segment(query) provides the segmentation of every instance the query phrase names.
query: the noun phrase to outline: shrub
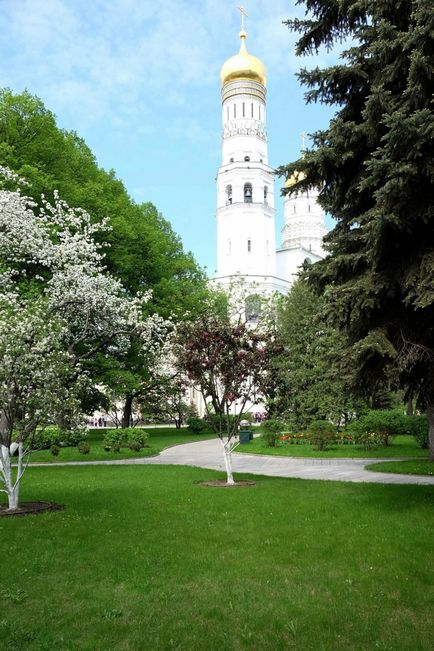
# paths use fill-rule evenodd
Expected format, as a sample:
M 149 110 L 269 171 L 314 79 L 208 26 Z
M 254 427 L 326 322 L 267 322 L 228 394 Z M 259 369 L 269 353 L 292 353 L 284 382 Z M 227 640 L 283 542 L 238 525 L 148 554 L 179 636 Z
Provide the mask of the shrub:
M 80 441 L 77 446 L 78 450 L 80 454 L 89 454 L 90 450 L 90 448 L 89 444 L 85 441 Z
M 128 429 L 117 428 L 119 429 L 112 429 L 106 430 L 103 440 L 103 444 L 105 449 L 109 449 L 116 452 L 120 451 L 121 447 L 125 447 L 128 439 L 129 433 Z
M 262 431 L 261 434 L 261 439 L 265 444 L 266 447 L 276 447 L 277 443 L 280 439 L 280 432 L 274 431 Z
M 363 434 L 374 433 L 381 437 L 381 444 L 385 446 L 389 445 L 390 437 L 398 435 L 413 435 L 419 441 L 418 436 L 423 444 L 424 438 L 424 429 L 427 433 L 428 427 L 426 417 L 420 416 L 408 416 L 403 413 L 401 409 L 393 410 L 371 410 L 348 426 L 347 431 L 353 433 L 357 439 Z
M 355 439 L 357 444 L 361 445 L 367 450 L 375 449 L 379 447 L 384 444 L 384 439 L 383 435 L 375 432 L 363 432 L 365 431 L 355 434 Z
M 62 430 L 62 441 L 63 445 L 73 447 L 78 446 L 82 442 L 86 440 L 87 436 L 87 431 L 84 429 L 77 429 L 73 430 Z
M 186 421 L 188 428 L 192 433 L 199 434 L 204 432 L 209 429 L 208 423 L 204 420 L 195 416 L 191 416 Z
M 149 436 L 147 432 L 143 430 L 132 428 L 120 428 L 116 429 L 112 429 L 106 430 L 103 441 L 103 446 L 106 451 L 110 451 L 119 452 L 122 447 L 128 447 L 137 451 L 146 446 Z M 133 442 L 133 448 L 130 447 Z
M 334 425 L 328 421 L 324 420 L 316 420 L 311 423 L 308 429 L 309 438 L 311 443 L 316 450 L 323 451 L 328 449 L 335 439 L 336 433 L 336 429 Z
M 410 433 L 415 439 L 419 446 L 423 449 L 427 449 L 429 442 L 429 434 L 428 421 L 426 416 L 412 416 L 408 417 Z
M 346 432 L 338 432 L 335 438 L 335 442 L 339 444 L 348 445 L 357 443 L 356 442 L 356 438 L 355 434 L 348 431 L 344 431 Z
M 261 430 L 264 432 L 276 432 L 281 433 L 285 428 L 285 424 L 282 422 L 278 420 L 272 419 L 266 419 L 261 425 Z
M 149 433 L 143 430 L 134 429 L 129 432 L 128 437 L 128 447 L 137 451 L 143 448 L 148 446 Z M 131 443 L 138 444 L 140 448 L 131 448 Z
M 31 445 L 31 449 L 34 450 L 50 449 L 53 445 L 60 446 L 61 441 L 62 437 L 62 433 L 60 428 L 56 426 L 49 426 L 41 430 L 36 431 L 32 438 Z
M 52 444 L 50 448 L 50 451 L 53 456 L 58 456 L 60 452 L 60 446 L 56 444 Z

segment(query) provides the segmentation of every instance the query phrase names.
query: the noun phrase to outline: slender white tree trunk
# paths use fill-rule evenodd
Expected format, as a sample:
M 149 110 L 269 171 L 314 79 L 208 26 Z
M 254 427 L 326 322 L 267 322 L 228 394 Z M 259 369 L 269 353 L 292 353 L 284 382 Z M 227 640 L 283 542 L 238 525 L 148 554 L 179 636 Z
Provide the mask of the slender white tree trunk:
M 224 459 L 227 477 L 227 484 L 234 485 L 235 483 L 232 472 L 231 445 L 231 441 L 229 440 L 226 441 L 222 440 L 221 441 L 223 449 Z
M 19 505 L 19 495 L 21 478 L 23 473 L 23 446 L 21 442 L 20 444 L 12 444 L 10 448 L 4 445 L 0 445 L 0 471 L 3 479 L 4 487 L 4 491 L 8 497 L 8 510 L 16 509 Z M 18 450 L 18 464 L 16 478 L 14 482 L 11 459 L 17 448 Z

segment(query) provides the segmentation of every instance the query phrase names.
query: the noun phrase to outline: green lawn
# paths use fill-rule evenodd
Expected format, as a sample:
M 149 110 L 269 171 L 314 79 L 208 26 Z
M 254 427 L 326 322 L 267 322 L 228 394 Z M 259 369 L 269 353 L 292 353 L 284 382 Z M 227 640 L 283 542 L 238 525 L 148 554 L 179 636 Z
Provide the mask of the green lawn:
M 427 460 L 410 460 L 406 461 L 399 461 L 370 464 L 367 468 L 372 471 L 396 473 L 422 475 L 434 475 L 434 463 Z
M 363 446 L 355 445 L 336 445 L 326 451 L 318 451 L 308 444 L 304 445 L 280 443 L 276 448 L 266 447 L 259 436 L 249 443 L 238 446 L 236 451 L 247 453 L 286 456 L 321 458 L 343 458 L 347 457 L 362 458 L 401 457 L 428 457 L 428 451 L 420 448 L 412 436 L 396 436 L 391 439 L 391 444 L 386 447 L 382 447 L 372 450 L 365 450 Z
M 49 450 L 43 450 L 31 453 L 31 461 L 36 462 L 84 461 L 124 459 L 151 456 L 158 454 L 162 450 L 171 446 L 215 437 L 214 433 L 202 434 L 193 434 L 186 428 L 177 429 L 173 428 L 142 428 L 149 433 L 150 437 L 148 442 L 149 447 L 143 449 L 138 452 L 132 451 L 127 448 L 122 448 L 120 452 L 108 452 L 104 450 L 102 442 L 104 434 L 104 429 L 93 429 L 89 430 L 87 441 L 90 446 L 90 453 L 86 455 L 80 454 L 77 447 L 67 448 L 61 448 L 60 453 L 57 457 L 53 456 Z
M 154 466 L 30 468 L 24 480 L 23 499 L 64 502 L 66 511 L 35 516 L 0 519 L 0 556 L 2 560 L 0 635 L 2 651 L 106 651 L 110 650 L 255 651 L 312 651 L 431 650 L 433 638 L 434 569 L 432 562 L 432 543 L 434 532 L 434 487 L 342 483 L 255 477 L 255 488 L 226 489 L 204 488 L 194 482 L 223 475 L 198 468 Z

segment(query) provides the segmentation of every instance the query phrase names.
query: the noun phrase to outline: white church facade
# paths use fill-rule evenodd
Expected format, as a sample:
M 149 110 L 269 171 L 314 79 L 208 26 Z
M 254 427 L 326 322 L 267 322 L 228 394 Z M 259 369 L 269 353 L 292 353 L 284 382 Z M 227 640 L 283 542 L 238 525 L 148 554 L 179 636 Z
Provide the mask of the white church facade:
M 240 34 L 241 45 L 239 52 L 224 63 L 221 69 L 222 103 L 222 161 L 216 177 L 217 191 L 216 223 L 217 227 L 217 268 L 212 283 L 227 291 L 235 282 L 241 282 L 249 295 L 269 295 L 275 292 L 287 294 L 303 264 L 316 262 L 325 256 L 322 244 L 326 230 L 324 213 L 317 202 L 318 191 L 301 192 L 284 197 L 284 222 L 280 247 L 276 248 L 274 169 L 269 165 L 266 123 L 266 71 L 262 61 L 248 53 L 243 23 Z M 300 177 L 295 174 L 285 182 L 286 187 L 296 184 Z

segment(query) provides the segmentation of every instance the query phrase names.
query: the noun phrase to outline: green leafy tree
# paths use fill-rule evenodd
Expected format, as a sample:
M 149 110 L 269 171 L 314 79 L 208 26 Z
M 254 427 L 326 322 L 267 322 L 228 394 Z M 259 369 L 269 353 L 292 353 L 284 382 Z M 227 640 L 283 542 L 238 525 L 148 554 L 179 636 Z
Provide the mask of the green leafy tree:
M 320 187 L 320 203 L 338 221 L 325 240 L 329 256 L 313 266 L 309 273 L 310 281 L 321 292 L 325 291 L 329 313 L 334 322 L 347 336 L 354 360 L 356 385 L 363 390 L 385 377 L 390 367 L 395 368 L 402 387 L 426 409 L 429 422 L 430 459 L 434 460 L 434 235 L 432 143 L 434 134 L 432 53 L 434 44 L 434 13 L 429 0 L 368 0 L 362 3 L 351 0 L 309 0 L 304 3 L 308 11 L 307 19 L 288 21 L 289 27 L 299 33 L 297 55 L 309 55 L 349 37 L 349 47 L 342 55 L 340 64 L 325 69 L 301 70 L 298 77 L 307 87 L 307 101 L 336 105 L 339 109 L 327 128 L 313 135 L 313 148 L 301 159 L 279 170 L 283 174 L 290 174 L 297 168 L 307 176 L 295 186 L 294 191 L 314 186 Z
M 339 424 L 348 422 L 364 406 L 351 397 L 348 390 L 348 382 L 349 372 L 342 358 L 342 352 L 345 347 L 345 339 L 338 331 L 327 323 L 324 314 L 324 300 L 315 294 L 304 281 L 298 280 L 293 286 L 289 294 L 281 299 L 277 308 L 277 336 L 282 347 L 280 352 L 273 361 L 273 376 L 276 387 L 274 398 L 270 406 L 271 412 L 280 416 L 294 429 L 304 429 L 315 419 L 330 419 Z
M 191 254 L 184 252 L 181 241 L 169 224 L 151 203 L 137 204 L 130 198 L 124 186 L 113 171 L 108 172 L 98 167 L 95 157 L 84 141 L 74 132 L 67 132 L 57 126 L 55 117 L 44 105 L 40 99 L 27 92 L 16 94 L 6 89 L 0 91 L 0 162 L 26 177 L 30 183 L 29 194 L 38 197 L 41 193 L 50 198 L 56 188 L 69 205 L 84 208 L 95 224 L 107 220 L 111 230 L 96 235 L 105 253 L 104 262 L 111 275 L 120 280 L 129 295 L 151 289 L 152 295 L 145 308 L 148 315 L 157 313 L 165 318 L 171 316 L 176 320 L 194 316 L 208 295 L 207 280 Z M 98 356 L 88 361 L 88 369 L 96 384 L 111 387 L 111 395 L 115 394 L 124 405 L 124 423 L 129 423 L 134 399 L 143 395 L 144 391 L 154 384 L 148 351 L 141 349 L 141 340 L 132 338 L 128 350 L 113 350 L 104 357 Z M 104 393 L 94 391 L 86 396 L 86 408 L 91 411 L 105 403 Z M 37 277 L 40 269 L 25 270 Z
M 150 418 L 162 421 L 172 421 L 177 429 L 181 428 L 184 423 L 189 417 L 193 417 L 197 415 L 195 408 L 188 403 L 188 393 L 189 383 L 185 377 L 180 373 L 172 373 L 159 383 L 153 390 L 146 392 L 140 402 L 140 411 L 142 418 Z

